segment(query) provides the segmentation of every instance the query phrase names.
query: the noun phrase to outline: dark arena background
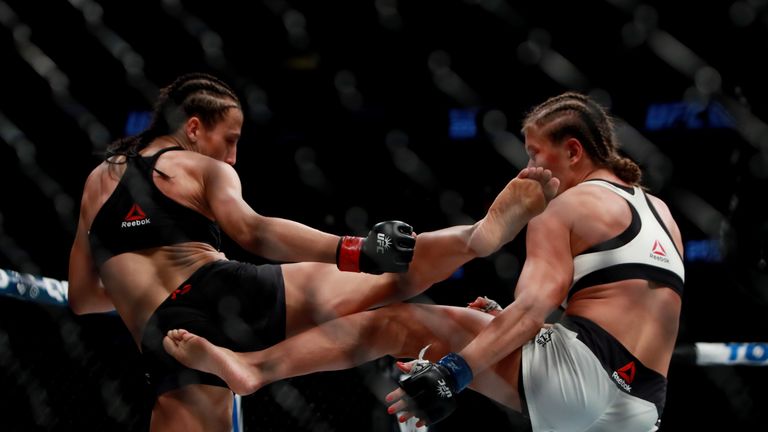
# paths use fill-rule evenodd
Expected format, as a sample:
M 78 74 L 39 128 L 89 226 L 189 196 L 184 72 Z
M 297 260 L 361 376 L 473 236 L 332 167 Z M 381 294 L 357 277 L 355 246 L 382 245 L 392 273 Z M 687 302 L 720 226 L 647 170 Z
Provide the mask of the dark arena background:
M 696 2 L 448 0 L 438 1 L 371 0 L 321 1 L 267 0 L 253 2 L 0 0 L 0 341 L 0 431 L 146 431 L 150 406 L 136 348 L 118 317 L 112 314 L 74 315 L 65 304 L 67 268 L 84 181 L 110 141 L 142 130 L 158 90 L 182 72 L 210 71 L 233 85 L 243 103 L 246 119 L 236 165 L 247 201 L 261 214 L 289 218 L 335 234 L 363 234 L 378 220 L 402 219 L 419 233 L 482 218 L 493 197 L 526 164 L 519 124 L 527 108 L 568 89 L 592 94 L 616 114 L 622 150 L 641 165 L 648 190 L 667 201 L 685 239 L 687 276 L 678 346 L 669 375 L 669 390 L 661 431 L 768 431 L 765 390 L 768 379 L 768 281 L 767 266 L 768 91 L 768 2 L 761 0 Z M 386 412 L 383 396 L 394 387 L 393 358 L 383 358 L 351 370 L 323 373 L 278 382 L 242 399 L 239 421 L 245 431 L 398 431 L 398 424 Z M 462 306 L 482 294 L 508 305 L 525 256 L 521 236 L 494 255 L 468 263 L 451 278 L 430 288 L 420 300 Z M 530 430 L 523 417 L 467 390 L 453 416 L 429 430 Z M 231 258 L 262 263 L 225 238 L 224 251 Z

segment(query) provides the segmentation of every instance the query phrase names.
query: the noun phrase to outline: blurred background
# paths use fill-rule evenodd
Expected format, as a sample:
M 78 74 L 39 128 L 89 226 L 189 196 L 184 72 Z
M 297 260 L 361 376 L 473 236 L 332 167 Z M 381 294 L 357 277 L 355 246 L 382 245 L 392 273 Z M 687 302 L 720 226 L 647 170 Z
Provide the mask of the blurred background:
M 765 55 L 768 51 L 768 4 L 767 0 L 646 2 L 630 0 L 513 2 L 508 0 L 350 0 L 321 2 L 284 0 L 195 2 L 175 0 L 137 2 L 0 0 L 0 269 L 65 280 L 83 183 L 110 141 L 143 130 L 158 90 L 180 74 L 195 71 L 211 72 L 230 83 L 241 97 L 246 117 L 237 163 L 246 199 L 261 214 L 289 218 L 337 234 L 364 234 L 375 221 L 401 218 L 420 232 L 478 220 L 498 192 L 526 164 L 519 128 L 526 109 L 568 89 L 589 93 L 615 113 L 622 150 L 643 167 L 645 187 L 668 203 L 685 239 L 687 276 L 679 343 L 682 348 L 697 342 L 755 342 L 745 348 L 752 365 L 698 366 L 677 356 L 669 373 L 669 391 L 661 431 L 768 429 L 764 391 L 768 377 L 768 302 L 766 189 L 768 176 L 768 108 Z M 116 315 L 74 316 L 66 307 L 30 300 L 30 293 L 3 292 L 0 276 L 0 329 L 0 431 L 145 430 L 149 412 L 137 350 Z M 396 431 L 381 399 L 394 384 L 388 379 L 392 359 L 385 358 L 356 369 L 295 378 L 268 387 L 242 400 L 245 431 Z M 525 256 L 521 237 L 490 257 L 469 263 L 450 279 L 428 290 L 422 300 L 462 306 L 482 294 L 508 305 Z M 439 430 L 529 430 L 524 418 L 472 392 L 463 392 L 459 410 Z M 223 249 L 231 258 L 260 262 L 227 240 Z

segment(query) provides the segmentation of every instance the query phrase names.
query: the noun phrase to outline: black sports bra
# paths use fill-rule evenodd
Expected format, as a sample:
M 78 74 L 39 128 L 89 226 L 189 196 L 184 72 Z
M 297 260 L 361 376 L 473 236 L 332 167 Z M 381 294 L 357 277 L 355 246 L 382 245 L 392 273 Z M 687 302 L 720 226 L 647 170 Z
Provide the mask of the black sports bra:
M 98 266 L 113 256 L 123 253 L 186 242 L 205 242 L 219 250 L 221 242 L 220 230 L 217 224 L 201 214 L 167 197 L 158 189 L 153 180 L 154 167 L 159 157 L 167 151 L 184 150 L 180 147 L 163 148 L 150 157 L 129 156 L 126 161 L 126 169 L 115 190 L 101 208 L 95 217 L 89 232 L 89 239 L 93 255 Z

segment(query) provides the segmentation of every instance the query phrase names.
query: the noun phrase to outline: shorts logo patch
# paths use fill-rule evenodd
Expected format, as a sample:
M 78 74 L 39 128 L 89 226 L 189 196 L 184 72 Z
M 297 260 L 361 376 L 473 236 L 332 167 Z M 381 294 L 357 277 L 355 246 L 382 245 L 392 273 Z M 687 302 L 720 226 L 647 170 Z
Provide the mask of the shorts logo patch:
M 617 384 L 627 392 L 631 392 L 631 388 L 630 384 L 633 382 L 635 375 L 636 369 L 634 361 L 630 361 L 630 362 L 613 372 L 612 377 Z
M 629 384 L 633 382 L 636 370 L 635 366 L 634 361 L 630 361 L 629 363 L 617 370 L 617 372 L 622 379 Z
M 550 328 L 541 334 L 536 338 L 536 343 L 542 346 L 546 345 L 547 343 L 551 342 L 551 336 L 553 332 L 554 331 Z
M 174 290 L 171 295 L 171 300 L 176 300 L 177 296 L 177 295 L 181 295 L 185 294 L 190 291 L 192 287 L 191 284 L 187 284 L 182 287 L 182 288 Z

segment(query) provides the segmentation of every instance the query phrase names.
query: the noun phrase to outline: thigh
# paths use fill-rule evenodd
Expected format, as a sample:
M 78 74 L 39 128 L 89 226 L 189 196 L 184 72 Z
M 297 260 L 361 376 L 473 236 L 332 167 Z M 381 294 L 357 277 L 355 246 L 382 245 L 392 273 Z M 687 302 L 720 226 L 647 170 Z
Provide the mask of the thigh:
M 522 348 L 518 348 L 493 366 L 493 367 L 475 376 L 470 386 L 470 388 L 501 404 L 519 412 L 523 411 L 521 408 L 520 383 L 519 385 L 522 354 Z
M 229 389 L 204 385 L 190 385 L 163 394 L 159 396 L 153 408 L 150 429 L 153 432 L 231 432 L 232 423 L 233 395 Z
M 334 319 L 406 298 L 406 294 L 398 295 L 397 274 L 374 275 L 339 271 L 335 265 L 318 263 L 295 263 L 281 265 L 285 289 L 286 321 L 286 336 L 288 337 L 314 326 Z
M 587 429 L 588 432 L 634 431 L 645 432 L 649 432 L 658 430 L 659 420 L 659 415 L 656 406 L 652 403 L 642 399 L 634 397 L 622 392 L 618 392 L 616 397 L 610 407 L 601 418 Z
M 393 353 L 396 357 L 415 358 L 423 347 L 429 345 L 424 358 L 434 362 L 450 352 L 459 352 L 477 336 L 493 319 L 493 315 L 464 307 L 402 303 L 385 307 L 373 312 L 387 313 L 384 318 L 398 320 L 406 329 L 406 341 L 400 353 Z M 522 350 L 518 348 L 490 368 L 474 376 L 469 388 L 519 412 L 521 407 L 518 383 Z
M 476 337 L 488 324 L 494 317 L 490 315 L 470 308 L 441 305 L 414 303 L 397 303 L 372 311 L 376 320 L 389 322 L 388 331 L 393 332 L 399 330 L 403 336 L 404 343 L 399 351 L 390 354 L 396 357 L 407 358 L 417 358 L 423 348 L 429 346 L 425 353 L 425 359 L 436 361 L 450 352 L 458 352 Z
M 167 332 L 172 329 L 182 328 L 201 336 L 215 344 L 225 346 L 229 343 L 215 323 L 202 311 L 184 306 L 180 307 L 171 307 L 164 303 L 154 313 L 145 326 L 145 330 L 141 343 L 141 358 L 147 379 L 154 393 L 159 394 L 189 385 L 204 384 L 226 387 L 224 381 L 214 375 L 187 368 L 168 354 L 163 347 L 162 341 Z
M 595 356 L 577 337 L 576 333 L 556 323 L 551 329 L 542 329 L 536 338 L 524 347 L 523 358 L 524 388 L 529 414 L 534 430 L 585 431 L 599 419 L 607 410 L 619 391 Z
M 162 340 L 170 329 L 184 329 L 204 338 L 215 345 L 222 346 L 235 351 L 250 351 L 261 350 L 285 339 L 285 315 L 283 283 L 279 267 L 271 265 L 258 266 L 228 261 L 220 261 L 195 274 L 166 299 L 154 312 L 146 324 L 141 342 L 142 357 L 152 386 L 158 394 L 190 384 L 205 384 L 226 387 L 225 382 L 213 375 L 187 368 L 170 356 L 163 347 Z
M 510 408 L 520 411 L 521 407 L 518 382 L 522 355 L 522 348 L 517 348 L 488 369 L 474 376 L 470 388 Z M 466 329 L 470 329 L 476 335 L 495 318 L 487 313 L 468 308 L 450 307 L 443 307 L 446 313 L 450 316 L 452 321 L 460 324 Z M 470 342 L 468 341 L 459 348 L 453 347 L 452 351 L 458 351 Z
M 339 271 L 335 264 L 301 263 L 283 265 L 287 307 L 288 332 L 305 330 L 308 326 L 316 325 L 332 319 L 409 299 L 422 292 L 433 284 L 449 277 L 455 270 L 475 256 L 467 247 L 470 226 L 457 226 L 436 231 L 419 234 L 412 261 L 408 273 L 375 275 Z

